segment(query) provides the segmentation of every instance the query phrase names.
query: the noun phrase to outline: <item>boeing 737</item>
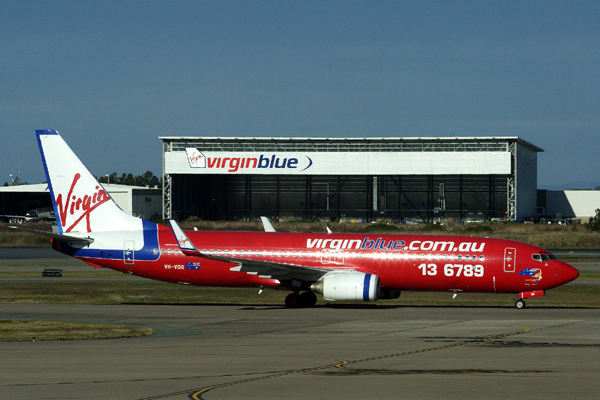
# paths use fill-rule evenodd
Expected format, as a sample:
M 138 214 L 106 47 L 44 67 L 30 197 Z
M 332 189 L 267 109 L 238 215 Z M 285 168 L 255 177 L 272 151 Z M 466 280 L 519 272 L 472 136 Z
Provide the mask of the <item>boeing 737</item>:
M 524 299 L 543 296 L 546 290 L 568 283 L 578 277 L 578 271 L 540 247 L 509 240 L 461 236 L 315 233 L 291 233 L 277 232 L 268 224 L 263 232 L 183 231 L 174 220 L 170 220 L 170 228 L 131 216 L 120 209 L 57 132 L 53 130 L 37 130 L 36 134 L 56 216 L 57 233 L 29 231 L 49 237 L 55 250 L 79 259 L 94 267 L 104 267 L 156 280 L 189 285 L 220 287 L 249 287 L 290 291 L 284 302 L 289 307 L 310 307 L 316 304 L 318 294 L 328 301 L 374 301 L 399 297 L 402 291 L 433 291 L 455 293 L 467 292 L 516 294 L 515 307 L 525 307 Z
M 27 222 L 50 221 L 55 221 L 54 209 L 50 207 L 46 207 L 48 208 L 43 208 L 30 210 L 25 213 L 25 215 L 0 215 L 0 217 L 9 219 L 11 223 L 12 222 Z

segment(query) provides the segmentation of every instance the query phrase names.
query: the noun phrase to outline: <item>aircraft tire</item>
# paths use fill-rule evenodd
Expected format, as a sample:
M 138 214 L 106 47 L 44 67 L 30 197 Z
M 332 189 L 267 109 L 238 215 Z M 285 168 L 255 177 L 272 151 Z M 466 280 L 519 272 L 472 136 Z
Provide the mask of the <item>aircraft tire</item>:
M 289 294 L 288 294 L 285 299 L 285 303 L 286 307 L 291 308 L 296 308 L 300 307 L 302 303 L 301 298 L 301 297 L 298 293 L 294 292 L 293 292 Z
M 317 297 L 312 291 L 308 291 L 301 294 L 300 297 L 302 305 L 302 306 L 307 307 L 314 307 L 317 301 Z
M 519 299 L 515 302 L 515 306 L 517 309 L 521 309 L 525 307 L 525 302 L 523 300 Z

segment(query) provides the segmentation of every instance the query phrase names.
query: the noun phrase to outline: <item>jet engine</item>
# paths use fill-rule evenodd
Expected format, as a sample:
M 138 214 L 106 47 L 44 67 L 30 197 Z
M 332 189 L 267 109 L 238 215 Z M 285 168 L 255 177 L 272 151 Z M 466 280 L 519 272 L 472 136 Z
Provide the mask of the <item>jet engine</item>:
M 319 280 L 311 285 L 311 291 L 322 294 L 325 300 L 334 301 L 377 301 L 379 298 L 380 280 L 377 275 L 364 273 L 355 271 L 331 272 L 325 275 Z

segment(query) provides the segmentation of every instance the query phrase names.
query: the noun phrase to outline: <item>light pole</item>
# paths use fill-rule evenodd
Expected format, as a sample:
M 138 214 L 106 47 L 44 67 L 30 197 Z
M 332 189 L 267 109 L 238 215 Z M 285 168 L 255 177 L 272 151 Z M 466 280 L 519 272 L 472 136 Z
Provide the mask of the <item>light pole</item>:
M 104 175 L 107 177 L 107 186 L 110 182 L 109 181 L 109 175 L 108 174 Z

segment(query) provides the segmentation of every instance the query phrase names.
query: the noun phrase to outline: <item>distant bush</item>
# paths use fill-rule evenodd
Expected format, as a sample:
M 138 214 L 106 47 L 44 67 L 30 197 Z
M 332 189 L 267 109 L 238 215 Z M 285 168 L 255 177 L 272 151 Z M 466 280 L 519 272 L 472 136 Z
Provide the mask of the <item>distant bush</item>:
M 589 222 L 584 225 L 589 229 L 593 231 L 600 231 L 600 209 L 596 209 L 596 216 L 589 219 Z
M 424 229 L 430 230 L 433 231 L 443 231 L 447 230 L 445 226 L 441 224 L 426 224 Z
M 394 232 L 398 231 L 398 227 L 394 225 L 384 224 L 385 223 L 380 223 L 378 224 L 372 224 L 365 226 L 364 231 L 365 232 L 377 233 L 390 232 Z
M 476 224 L 472 225 L 467 225 L 464 229 L 465 232 L 493 232 L 494 230 L 490 225 L 486 224 Z

